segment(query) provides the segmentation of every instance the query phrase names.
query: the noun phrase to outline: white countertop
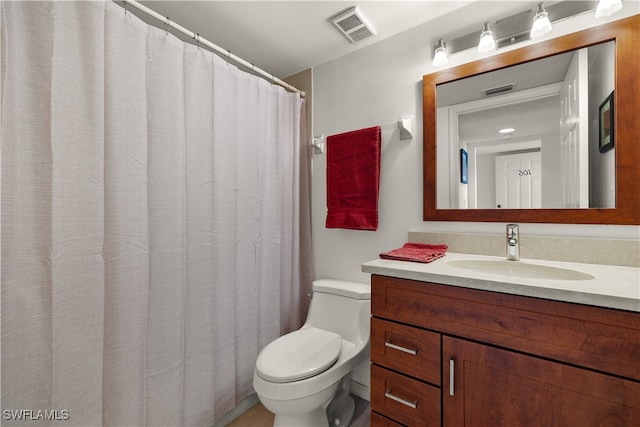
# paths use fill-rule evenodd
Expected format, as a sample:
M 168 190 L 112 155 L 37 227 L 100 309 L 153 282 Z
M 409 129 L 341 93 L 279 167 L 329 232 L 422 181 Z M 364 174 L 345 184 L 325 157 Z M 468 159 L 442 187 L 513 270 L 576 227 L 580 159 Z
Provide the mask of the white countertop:
M 499 257 L 454 253 L 447 253 L 444 257 L 427 264 L 421 263 L 378 259 L 362 264 L 362 271 L 373 274 L 497 292 L 618 309 L 640 312 L 640 268 L 590 264 L 521 259 L 519 262 L 575 270 L 592 275 L 594 279 L 584 280 L 559 280 L 528 278 L 523 278 L 506 274 L 499 274 L 467 270 L 446 265 L 449 260 L 504 260 L 504 257 Z

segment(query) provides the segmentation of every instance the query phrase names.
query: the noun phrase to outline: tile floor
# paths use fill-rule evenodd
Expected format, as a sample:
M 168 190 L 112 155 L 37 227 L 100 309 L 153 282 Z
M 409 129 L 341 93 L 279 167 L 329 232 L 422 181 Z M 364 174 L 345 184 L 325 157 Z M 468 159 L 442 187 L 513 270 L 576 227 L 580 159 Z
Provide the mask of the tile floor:
M 225 426 L 228 427 L 272 427 L 274 418 L 274 415 L 266 409 L 264 407 L 260 402 L 242 415 L 230 423 Z M 370 423 L 370 411 L 369 402 L 360 398 L 354 396 L 356 404 L 356 411 L 350 427 L 368 427 Z
M 225 426 L 228 427 L 273 427 L 274 415 L 270 412 L 259 402 L 257 404 L 230 423 Z

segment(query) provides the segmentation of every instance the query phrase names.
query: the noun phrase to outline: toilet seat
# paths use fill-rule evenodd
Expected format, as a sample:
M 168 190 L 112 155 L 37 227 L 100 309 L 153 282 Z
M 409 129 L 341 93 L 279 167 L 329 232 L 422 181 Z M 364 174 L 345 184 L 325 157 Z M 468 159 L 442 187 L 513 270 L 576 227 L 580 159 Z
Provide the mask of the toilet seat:
M 342 344 L 341 335 L 313 327 L 307 327 L 282 336 L 266 346 L 259 355 L 256 364 L 256 372 L 259 376 L 268 381 L 281 383 L 297 381 L 314 376 L 330 368 L 338 359 Z

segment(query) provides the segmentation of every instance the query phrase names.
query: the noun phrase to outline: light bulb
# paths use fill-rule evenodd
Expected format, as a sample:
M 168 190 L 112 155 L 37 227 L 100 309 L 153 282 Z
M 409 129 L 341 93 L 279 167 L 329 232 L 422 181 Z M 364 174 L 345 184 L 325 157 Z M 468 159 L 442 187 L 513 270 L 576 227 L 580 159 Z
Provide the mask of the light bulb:
M 496 49 L 496 43 L 491 30 L 488 22 L 486 22 L 482 31 L 478 48 L 478 52 L 483 53 L 491 52 Z
M 622 0 L 600 0 L 598 3 L 595 14 L 595 18 L 600 18 L 609 16 L 618 11 L 622 8 Z
M 443 39 L 441 39 L 440 38 L 438 47 L 436 48 L 433 60 L 433 66 L 442 66 L 448 63 L 448 59 L 446 53 L 445 47 Z
M 551 31 L 552 27 L 551 23 L 548 17 L 548 14 L 543 7 L 542 3 L 538 3 L 536 13 L 533 19 L 533 22 L 530 34 L 530 37 L 533 38 L 539 37 Z

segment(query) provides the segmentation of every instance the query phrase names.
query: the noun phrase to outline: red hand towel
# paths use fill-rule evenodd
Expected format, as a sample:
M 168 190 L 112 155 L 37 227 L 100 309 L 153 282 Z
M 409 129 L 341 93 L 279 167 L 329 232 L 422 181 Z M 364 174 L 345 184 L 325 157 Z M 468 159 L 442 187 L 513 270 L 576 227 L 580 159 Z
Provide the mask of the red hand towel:
M 365 230 L 377 230 L 378 224 L 378 198 L 380 171 L 381 131 L 379 126 L 368 128 L 335 135 L 327 137 L 327 208 L 326 227 Z
M 384 259 L 428 263 L 444 256 L 448 247 L 447 245 L 436 245 L 416 243 L 405 243 L 402 248 L 395 249 L 388 252 L 382 253 L 379 256 Z

